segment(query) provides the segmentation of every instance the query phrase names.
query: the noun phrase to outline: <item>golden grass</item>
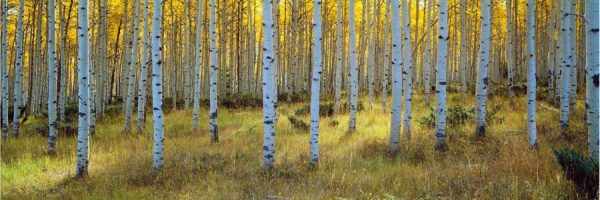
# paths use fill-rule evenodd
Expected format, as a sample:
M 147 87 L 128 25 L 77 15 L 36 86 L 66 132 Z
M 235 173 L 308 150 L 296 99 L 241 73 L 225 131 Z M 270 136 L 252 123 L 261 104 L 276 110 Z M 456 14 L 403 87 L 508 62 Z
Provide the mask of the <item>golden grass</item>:
M 576 199 L 573 185 L 565 179 L 550 150 L 550 145 L 560 146 L 569 145 L 585 152 L 586 146 L 582 114 L 583 106 L 578 104 L 572 125 L 573 136 L 567 140 L 559 135 L 558 112 L 538 106 L 539 149 L 528 149 L 526 127 L 526 98 L 520 97 L 512 105 L 504 97 L 492 97 L 489 104 L 503 104 L 499 116 L 505 118 L 504 124 L 490 124 L 486 139 L 474 139 L 474 126 L 471 122 L 458 128 L 448 129 L 449 152 L 438 153 L 433 150 L 433 131 L 420 125 L 416 120 L 427 112 L 422 96 L 415 96 L 413 103 L 413 135 L 411 141 L 402 140 L 401 154 L 393 158 L 386 156 L 389 128 L 389 114 L 383 114 L 378 98 L 373 109 L 359 112 L 356 133 L 346 134 L 348 115 L 322 118 L 320 139 L 321 159 L 319 167 L 311 170 L 307 167 L 309 144 L 308 132 L 292 129 L 286 117 L 302 104 L 280 105 L 276 141 L 276 168 L 270 175 L 261 171 L 262 109 L 229 110 L 220 108 L 219 121 L 221 142 L 211 145 L 208 135 L 207 111 L 202 109 L 201 128 L 192 132 L 192 112 L 188 110 L 171 113 L 166 116 L 166 153 L 164 170 L 155 177 L 151 171 L 152 126 L 150 118 L 143 134 L 122 135 L 123 117 L 103 118 L 97 127 L 97 133 L 91 139 L 91 161 L 89 177 L 81 180 L 74 180 L 76 138 L 62 136 L 59 140 L 56 156 L 50 157 L 45 154 L 46 138 L 33 132 L 27 124 L 23 125 L 23 135 L 2 144 L 1 182 L 3 199 L 232 199 L 259 199 L 267 197 L 278 197 L 298 199 L 439 199 Z M 452 94 L 448 102 L 460 102 L 460 95 Z M 332 127 L 328 125 L 331 120 L 339 120 L 339 125 Z M 465 105 L 473 105 L 473 99 L 469 99 Z M 301 118 L 308 122 L 308 116 Z

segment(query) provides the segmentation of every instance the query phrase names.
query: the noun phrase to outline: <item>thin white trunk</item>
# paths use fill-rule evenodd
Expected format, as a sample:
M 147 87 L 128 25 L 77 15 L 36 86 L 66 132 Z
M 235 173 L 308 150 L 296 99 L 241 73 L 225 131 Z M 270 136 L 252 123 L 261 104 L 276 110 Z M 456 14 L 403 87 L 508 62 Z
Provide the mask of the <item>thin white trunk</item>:
M 486 114 L 487 91 L 488 83 L 488 69 L 490 57 L 491 28 L 491 0 L 483 0 L 481 4 L 481 33 L 479 63 L 477 76 L 476 95 L 476 135 L 480 137 L 484 137 L 486 124 L 485 118 Z
M 149 29 L 148 14 L 149 4 L 148 0 L 144 0 L 143 7 L 143 21 L 144 27 L 143 27 L 142 50 L 142 55 L 140 76 L 138 86 L 138 103 L 137 120 L 137 124 L 136 128 L 137 133 L 141 133 L 145 126 L 145 109 L 146 101 L 147 79 L 147 68 L 151 61 L 148 54 L 150 50 L 150 44 L 148 40 L 149 38 Z
M 310 158 L 309 165 L 316 165 L 319 160 L 319 113 L 320 87 L 321 83 L 320 82 L 322 70 L 322 55 L 321 47 L 322 35 L 321 8 L 322 0 L 314 0 L 313 3 L 313 51 L 312 49 L 313 65 L 311 91 L 311 101 L 310 110 L 311 116 L 310 145 Z
M 275 112 L 274 91 L 272 88 L 275 86 L 272 74 L 273 67 L 275 60 L 273 56 L 273 40 L 275 36 L 273 19 L 272 16 L 272 0 L 263 0 L 262 4 L 263 8 L 262 12 L 263 16 L 263 48 L 263 74 L 263 83 L 262 89 L 263 93 L 264 135 L 263 148 L 262 146 L 263 154 L 263 170 L 270 170 L 274 168 L 275 142 Z
M 391 0 L 392 2 L 391 6 L 392 14 L 391 24 L 392 30 L 392 59 L 391 63 L 393 72 L 392 75 L 392 98 L 391 117 L 390 138 L 389 149 L 390 153 L 397 153 L 399 150 L 400 140 L 401 120 L 402 78 L 402 58 L 401 43 L 402 39 L 400 30 L 401 28 L 399 12 L 400 7 L 399 0 Z
M 197 4 L 197 17 L 196 21 L 197 21 L 196 43 L 195 68 L 194 75 L 195 79 L 194 86 L 194 103 L 193 107 L 194 111 L 193 116 L 193 126 L 194 130 L 197 130 L 198 126 L 199 111 L 200 103 L 200 73 L 202 49 L 202 41 L 201 43 L 202 35 L 202 26 L 203 22 L 202 13 L 203 8 L 202 7 L 202 1 L 199 0 Z
M 595 0 L 586 0 L 585 9 L 585 18 L 587 22 L 586 27 L 586 98 L 587 116 L 588 138 L 588 144 L 591 156 L 596 159 L 599 159 L 599 148 L 600 142 L 599 138 L 600 128 L 600 111 L 599 107 L 600 103 L 599 96 L 600 56 L 600 10 L 599 1 Z
M 577 82 L 578 84 L 577 77 L 577 49 L 576 51 L 577 43 L 576 39 L 577 35 L 577 27 L 576 18 L 577 13 L 576 4 L 577 0 L 570 0 L 567 4 L 569 12 L 569 16 L 567 18 L 570 22 L 571 26 L 568 30 L 569 34 L 568 40 L 570 40 L 570 49 L 569 54 L 566 54 L 566 56 L 571 58 L 571 69 L 569 74 L 570 78 L 569 87 L 570 91 L 569 102 L 571 112 L 574 112 L 576 100 L 577 92 Z
M 515 3 L 519 3 L 514 0 L 507 0 L 506 6 L 507 18 L 507 39 L 508 43 L 506 47 L 507 54 L 508 76 L 508 86 L 509 98 L 511 102 L 513 101 L 514 97 L 513 84 L 514 86 L 514 75 L 515 65 L 514 60 L 515 62 L 514 43 L 514 33 L 516 30 L 514 27 L 512 13 L 513 15 L 512 4 Z
M 404 58 L 403 62 L 404 68 L 404 75 L 406 76 L 406 80 L 404 92 L 404 98 L 405 102 L 404 109 L 404 132 L 407 140 L 410 140 L 411 134 L 412 105 L 412 76 L 413 72 L 412 57 L 411 33 L 410 18 L 410 12 L 409 5 L 406 0 L 402 0 L 402 13 L 403 21 L 402 19 L 403 31 L 403 37 L 404 45 L 403 43 L 404 51 Z
M 89 74 L 88 63 L 89 65 L 89 19 L 88 0 L 79 0 L 78 7 L 79 5 L 78 14 L 78 43 L 79 47 L 78 54 L 78 107 L 79 112 L 78 125 L 77 150 L 77 162 L 76 173 L 79 178 L 87 175 L 89 162 L 89 113 L 90 109 L 88 104 L 88 100 L 90 83 L 88 78 Z
M 528 60 L 528 73 L 527 96 L 528 101 L 527 110 L 527 115 L 529 143 L 530 147 L 535 147 L 537 144 L 536 112 L 536 71 L 535 40 L 535 20 L 536 4 L 535 0 L 528 0 L 527 5 L 527 44 L 529 57 Z
M 342 5 L 341 0 L 337 0 L 336 33 L 336 52 L 335 57 L 336 55 L 335 66 L 336 64 L 335 73 L 335 102 L 334 107 L 335 113 L 339 113 L 339 110 L 341 102 L 342 79 L 342 30 L 343 26 L 342 25 Z
M 460 69 L 461 89 L 461 93 L 462 101 L 465 102 L 467 97 L 467 81 L 466 77 L 467 59 L 468 54 L 467 50 L 467 46 L 466 42 L 467 42 L 466 36 L 467 38 L 466 23 L 467 19 L 466 18 L 466 13 L 467 5 L 466 0 L 460 0 L 460 63 L 459 65 Z
M 368 93 L 369 97 L 368 101 L 369 105 L 369 109 L 372 109 L 373 105 L 374 86 L 375 80 L 374 74 L 375 60 L 374 55 L 375 57 L 375 41 L 376 39 L 374 35 L 375 34 L 375 30 L 373 34 L 370 33 L 373 28 L 371 25 L 372 21 L 371 7 L 375 7 L 373 6 L 368 6 L 366 15 L 367 15 L 367 26 L 366 31 L 365 33 L 367 37 L 366 40 L 368 40 L 368 48 L 367 69 Z
M 560 104 L 560 109 L 561 113 L 560 118 L 561 132 L 565 134 L 568 129 L 569 125 L 570 106 L 569 102 L 571 93 L 570 86 L 570 72 L 572 64 L 573 59 L 570 55 L 571 55 L 571 31 L 569 31 L 572 27 L 568 12 L 569 4 L 566 0 L 562 2 L 561 9 L 561 16 L 563 16 L 561 19 L 562 24 L 561 33 L 563 37 L 562 41 L 563 47 L 562 72 L 561 71 L 562 90 Z
M 431 64 L 432 60 L 431 35 L 432 35 L 431 30 L 431 26 L 433 25 L 432 18 L 431 10 L 433 9 L 433 1 L 435 0 L 428 0 L 427 13 L 428 18 L 427 33 L 426 41 L 427 51 L 425 69 L 424 87 L 425 97 L 425 101 L 426 105 L 430 106 L 430 95 L 431 85 L 430 87 L 431 79 Z
M 13 116 L 13 127 L 12 132 L 13 136 L 18 136 L 19 132 L 19 124 L 21 101 L 21 87 L 23 87 L 22 83 L 23 75 L 23 59 L 24 55 L 23 50 L 23 22 L 24 4 L 24 0 L 20 0 L 18 14 L 17 27 L 16 46 L 16 50 L 15 79 L 14 87 Z
M 162 30 L 162 8 L 163 0 L 154 0 L 153 9 L 152 41 L 152 98 L 154 127 L 153 166 L 155 172 L 159 171 L 163 168 L 164 152 L 164 128 L 162 104 L 163 99 L 162 76 L 162 46 L 161 42 L 162 36 L 161 34 Z
M 8 9 L 7 0 L 2 0 L 2 24 L 1 47 L 1 56 L 0 65 L 2 72 L 1 76 L 2 76 L 1 84 L 2 94 L 2 120 L 1 124 L 2 136 L 2 141 L 6 141 L 8 134 L 8 106 L 9 101 L 8 88 L 8 75 L 7 58 L 8 60 L 7 53 L 7 13 Z
M 358 69 L 356 61 L 357 52 L 356 51 L 356 32 L 355 21 L 354 14 L 355 16 L 354 7 L 354 0 L 350 0 L 349 5 L 349 13 L 348 11 L 349 19 L 349 31 L 350 29 L 349 37 L 349 41 L 350 63 L 350 106 L 349 129 L 348 127 L 349 132 L 354 132 L 356 128 L 356 122 L 358 94 Z
M 437 62 L 436 79 L 436 111 L 435 144 L 434 148 L 438 151 L 447 151 L 446 136 L 446 109 L 447 93 L 446 88 L 447 84 L 446 79 L 448 47 L 448 9 L 447 0 L 440 0 L 438 4 L 439 13 L 438 38 Z
M 218 73 L 219 67 L 217 63 L 217 53 L 216 42 L 216 33 L 215 29 L 216 25 L 215 12 L 216 5 L 215 4 L 215 0 L 210 0 L 210 24 L 209 28 L 210 38 L 210 91 L 209 93 L 210 103 L 209 119 L 210 123 L 210 136 L 212 142 L 218 142 L 218 126 L 217 121 L 218 117 L 217 104 L 217 92 L 218 88 L 217 85 L 218 77 Z
M 127 82 L 128 80 L 127 90 L 127 94 L 125 116 L 125 123 L 124 132 L 126 133 L 130 132 L 131 128 L 131 121 L 133 109 L 133 100 L 135 80 L 137 70 L 136 69 L 138 64 L 139 44 L 140 37 L 139 30 L 139 5 L 138 0 L 134 0 L 133 13 L 133 17 L 134 25 L 132 33 L 132 37 L 131 42 L 132 40 L 133 45 L 131 53 L 131 58 L 129 61 L 129 72 Z
M 391 25 L 390 19 L 388 19 L 392 16 L 390 14 L 391 10 L 390 8 L 391 4 L 390 0 L 386 0 L 386 6 L 384 12 L 384 32 L 383 40 L 384 56 L 383 67 L 382 90 L 382 103 L 383 113 L 387 113 L 387 102 L 388 88 L 389 78 L 390 52 L 390 48 L 388 44 L 390 27 Z
M 56 56 L 56 43 L 55 21 L 56 23 L 55 14 L 55 0 L 48 0 L 47 4 L 48 14 L 47 24 L 48 30 L 47 38 L 48 62 L 48 105 L 48 121 L 49 125 L 48 142 L 48 152 L 53 153 L 56 145 L 57 133 L 58 129 L 57 118 L 57 73 L 56 65 L 57 61 Z

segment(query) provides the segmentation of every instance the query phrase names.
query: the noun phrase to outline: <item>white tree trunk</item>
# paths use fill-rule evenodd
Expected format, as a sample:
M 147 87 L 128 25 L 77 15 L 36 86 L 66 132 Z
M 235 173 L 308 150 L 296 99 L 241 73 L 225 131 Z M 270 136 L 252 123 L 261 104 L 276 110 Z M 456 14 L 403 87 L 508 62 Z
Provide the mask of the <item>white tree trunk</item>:
M 263 48 L 263 85 L 262 89 L 263 91 L 263 103 L 264 125 L 264 138 L 262 150 L 263 150 L 263 170 L 269 170 L 274 168 L 275 142 L 275 113 L 274 90 L 271 88 L 275 87 L 272 74 L 273 66 L 275 61 L 273 55 L 273 40 L 275 36 L 273 19 L 272 16 L 272 0 L 263 0 L 262 4 L 263 8 L 262 12 L 263 16 Z
M 391 119 L 390 136 L 389 151 L 393 154 L 399 151 L 400 140 L 401 120 L 402 78 L 402 66 L 401 35 L 400 31 L 401 28 L 399 12 L 400 7 L 399 0 L 391 0 L 392 2 L 391 6 L 392 14 L 391 24 L 392 30 L 392 59 L 391 63 L 393 72 L 392 75 L 392 96 Z
M 76 173 L 79 178 L 87 175 L 89 162 L 89 115 L 90 110 L 88 99 L 90 83 L 88 78 L 89 74 L 88 63 L 89 65 L 89 19 L 88 0 L 79 0 L 78 7 L 79 5 L 78 14 L 78 43 L 79 47 L 78 54 L 78 107 L 79 112 L 78 125 L 77 150 L 77 162 Z
M 561 18 L 562 24 L 562 29 L 561 29 L 563 37 L 562 41 L 563 45 L 563 53 L 561 78 L 562 84 L 562 91 L 561 96 L 560 105 L 561 117 L 560 115 L 561 132 L 564 133 L 568 130 L 569 124 L 570 106 L 569 102 L 571 93 L 570 86 L 570 72 L 572 64 L 573 59 L 570 55 L 571 55 L 571 31 L 569 31 L 572 27 L 568 14 L 569 3 L 566 0 L 562 2 L 561 9 L 561 13 L 564 18 Z
M 460 65 L 459 63 L 460 69 L 461 90 L 461 94 L 462 100 L 464 103 L 466 101 L 467 93 L 467 81 L 466 77 L 467 59 L 468 54 L 467 49 L 467 39 L 466 22 L 467 24 L 466 13 L 467 5 L 466 0 L 460 0 Z M 507 3 L 508 5 L 508 0 Z
M 528 58 L 528 73 L 527 96 L 528 102 L 527 109 L 528 133 L 529 143 L 530 147 L 535 147 L 537 144 L 536 112 L 536 71 L 535 40 L 535 24 L 536 24 L 535 20 L 536 4 L 535 0 L 528 0 L 527 5 L 527 44 L 529 57 Z
M 367 18 L 367 24 L 366 32 L 363 34 L 366 34 L 366 39 L 368 47 L 367 52 L 368 50 L 367 67 L 367 73 L 364 73 L 367 75 L 368 87 L 367 85 L 368 90 L 369 100 L 368 98 L 369 109 L 372 109 L 373 105 L 374 85 L 375 80 L 374 73 L 375 57 L 374 59 L 375 53 L 375 35 L 370 33 L 372 28 L 374 27 L 371 26 L 373 19 L 372 21 L 371 7 L 375 7 L 374 6 L 370 6 L 367 2 L 368 7 L 366 8 L 367 14 L 366 12 Z
M 201 43 L 202 35 L 202 26 L 203 22 L 202 13 L 203 8 L 202 7 L 202 1 L 197 1 L 197 19 L 196 45 L 195 68 L 194 75 L 195 79 L 194 86 L 194 103 L 193 107 L 194 111 L 193 116 L 193 126 L 194 130 L 197 130 L 198 126 L 199 111 L 200 103 L 200 75 L 202 48 L 202 41 Z
M 149 38 L 149 29 L 148 14 L 149 4 L 148 0 L 144 0 L 143 7 L 143 21 L 144 27 L 143 27 L 142 50 L 142 55 L 140 76 L 138 86 L 138 98 L 137 121 L 136 132 L 141 133 L 145 126 L 145 109 L 146 101 L 147 79 L 147 68 L 150 64 L 151 60 L 149 60 L 149 56 L 148 54 L 150 50 L 151 45 L 148 40 Z
M 209 96 L 210 100 L 210 109 L 209 113 L 210 127 L 210 136 L 212 142 L 218 142 L 218 126 L 217 121 L 218 117 L 217 104 L 217 95 L 218 86 L 217 88 L 218 74 L 219 67 L 217 61 L 216 35 L 215 28 L 216 24 L 215 13 L 215 0 L 210 0 L 210 24 L 209 28 L 210 38 L 210 54 L 211 52 L 210 61 L 210 92 Z
M 319 158 L 319 113 L 320 87 L 321 83 L 320 82 L 322 70 L 322 53 L 321 49 L 322 35 L 321 8 L 322 0 L 314 0 L 313 3 L 313 48 L 312 52 L 313 62 L 312 81 L 311 88 L 311 101 L 310 110 L 311 116 L 310 145 L 310 158 L 309 165 L 314 165 L 318 164 Z
M 403 32 L 403 38 L 404 42 L 403 46 L 404 58 L 403 62 L 404 68 L 404 73 L 406 77 L 406 83 L 404 91 L 404 98 L 405 102 L 404 109 L 404 132 L 407 140 L 410 140 L 411 134 L 412 105 L 412 76 L 413 72 L 412 55 L 411 34 L 410 17 L 410 13 L 409 4 L 406 0 L 402 0 L 402 18 L 403 16 L 402 25 L 404 26 L 402 30 Z
M 356 51 L 356 32 L 355 21 L 354 14 L 355 16 L 354 7 L 354 0 L 350 0 L 349 5 L 349 13 L 348 11 L 349 19 L 349 41 L 350 63 L 350 94 L 349 92 L 350 100 L 350 106 L 349 129 L 348 127 L 349 132 L 354 132 L 356 128 L 356 121 L 358 98 L 358 67 L 356 61 L 357 52 Z
M 24 4 L 24 0 L 20 0 L 18 14 L 17 27 L 16 46 L 16 50 L 15 79 L 14 87 L 13 116 L 13 127 L 12 132 L 13 136 L 18 136 L 19 132 L 19 124 L 21 101 L 21 87 L 23 87 L 22 83 L 23 75 L 23 61 L 24 57 L 23 48 L 23 22 Z
M 514 3 L 518 3 L 518 1 L 512 0 L 507 0 L 506 6 L 507 18 L 507 39 L 508 43 L 506 47 L 507 54 L 508 76 L 508 86 L 509 98 L 511 102 L 513 101 L 514 97 L 513 84 L 514 86 L 514 75 L 515 65 L 514 60 L 515 62 L 514 43 L 514 33 L 516 30 L 514 27 L 512 13 L 513 15 L 512 4 Z
M 386 0 L 386 8 L 384 11 L 384 34 L 383 41 L 384 55 L 383 68 L 382 91 L 382 103 L 383 113 L 387 113 L 387 103 L 388 87 L 389 79 L 390 51 L 390 47 L 388 42 L 389 38 L 389 34 L 391 23 L 390 19 L 388 19 L 392 16 L 390 15 L 391 9 L 390 10 L 391 4 L 390 0 Z
M 132 41 L 131 39 L 133 45 L 131 53 L 131 58 L 129 61 L 129 72 L 127 82 L 128 80 L 127 91 L 126 108 L 125 117 L 125 123 L 124 132 L 129 133 L 131 129 L 131 121 L 133 109 L 133 100 L 135 80 L 137 70 L 136 69 L 138 65 L 139 43 L 140 38 L 139 29 L 139 5 L 138 0 L 134 0 L 133 13 L 133 17 L 134 25 L 132 33 Z
M 599 96 L 600 57 L 600 10 L 599 1 L 595 0 L 586 0 L 585 9 L 585 18 L 587 22 L 586 27 L 586 91 L 587 97 L 586 102 L 587 112 L 588 144 L 591 156 L 596 159 L 599 159 L 599 147 L 600 143 L 599 139 L 600 127 L 600 112 L 599 107 L 600 103 Z
M 446 151 L 447 147 L 446 140 L 446 105 L 447 97 L 446 88 L 447 84 L 446 80 L 448 45 L 448 9 L 447 0 L 440 0 L 438 4 L 439 14 L 438 45 L 436 78 L 436 118 L 435 137 L 436 139 L 434 148 L 438 151 Z M 483 0 L 486 1 L 490 0 Z
M 431 11 L 433 8 L 433 1 L 435 0 L 428 0 L 427 13 L 428 18 L 427 16 L 428 21 L 427 26 L 427 30 L 426 45 L 427 51 L 425 69 L 424 87 L 425 97 L 425 101 L 426 105 L 430 106 L 430 92 L 431 88 L 430 84 L 431 80 L 431 66 L 432 58 L 431 37 L 432 33 L 431 32 L 431 26 L 433 25 Z
M 339 113 L 339 110 L 341 103 L 342 77 L 342 31 L 343 27 L 342 22 L 342 5 L 341 0 L 337 0 L 336 33 L 336 52 L 335 57 L 336 55 L 335 66 L 335 100 L 334 109 L 335 113 Z
M 55 21 L 56 23 L 55 14 L 55 0 L 48 0 L 47 4 L 48 14 L 47 24 L 48 30 L 47 38 L 48 62 L 48 121 L 49 125 L 48 142 L 48 151 L 53 154 L 56 144 L 58 124 L 57 123 L 57 75 L 56 62 L 57 64 L 56 55 L 56 43 Z
M 567 3 L 569 15 L 567 18 L 570 22 L 571 26 L 572 27 L 568 29 L 569 33 L 569 37 L 566 39 L 570 40 L 570 49 L 569 54 L 566 54 L 566 56 L 571 58 L 571 69 L 569 74 L 570 78 L 569 87 L 570 91 L 569 102 L 571 112 L 574 112 L 576 100 L 577 92 L 577 64 L 577 51 L 576 49 L 577 45 L 576 36 L 577 38 L 577 33 L 576 29 L 578 29 L 576 19 L 577 11 L 576 4 L 577 0 L 571 0 Z
M 481 4 L 481 34 L 479 62 L 477 77 L 476 98 L 476 135 L 480 137 L 484 137 L 485 133 L 486 121 L 485 122 L 486 111 L 488 76 L 488 69 L 490 57 L 491 28 L 491 4 L 490 0 L 483 0 Z
M 7 15 L 8 9 L 7 0 L 2 0 L 2 24 L 1 47 L 1 56 L 0 65 L 2 72 L 1 77 L 2 75 L 1 85 L 2 99 L 2 120 L 1 124 L 2 136 L 2 141 L 6 141 L 8 136 L 8 106 L 9 101 L 8 88 L 8 78 L 9 78 L 8 74 L 7 59 L 8 59 L 7 54 Z
M 163 99 L 162 76 L 162 46 L 161 42 L 162 36 L 161 34 L 162 30 L 162 8 L 163 0 L 154 0 L 153 9 L 152 41 L 152 95 L 154 130 L 154 140 L 153 153 L 154 157 L 153 162 L 153 167 L 156 172 L 162 169 L 164 157 L 164 128 L 162 104 Z

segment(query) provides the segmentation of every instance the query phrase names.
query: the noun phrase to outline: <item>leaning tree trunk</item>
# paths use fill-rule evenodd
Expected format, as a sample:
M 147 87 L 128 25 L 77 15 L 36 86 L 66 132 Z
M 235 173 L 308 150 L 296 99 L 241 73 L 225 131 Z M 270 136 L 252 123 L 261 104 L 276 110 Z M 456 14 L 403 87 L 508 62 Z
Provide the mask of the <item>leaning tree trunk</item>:
M 447 84 L 446 79 L 447 64 L 448 44 L 448 9 L 447 0 L 440 0 L 438 6 L 439 11 L 438 48 L 437 56 L 436 89 L 436 120 L 435 137 L 436 139 L 434 148 L 438 151 L 446 151 L 447 147 L 446 140 L 446 105 L 447 97 L 446 88 Z
M 161 170 L 163 166 L 164 154 L 164 128 L 162 104 L 163 99 L 162 78 L 162 46 L 161 42 L 162 36 L 161 34 L 162 30 L 162 8 L 163 0 L 154 0 L 153 9 L 152 41 L 152 96 L 154 128 L 153 165 L 154 171 L 157 172 Z
M 199 111 L 200 103 L 200 74 L 202 49 L 202 41 L 201 43 L 202 35 L 202 25 L 203 27 L 202 19 L 203 21 L 202 14 L 202 1 L 197 1 L 197 19 L 196 45 L 195 68 L 193 77 L 195 77 L 194 82 L 194 89 L 193 122 L 193 126 L 194 130 L 197 130 L 198 126 Z
M 404 58 L 403 62 L 404 68 L 404 73 L 406 77 L 406 84 L 404 90 L 404 98 L 405 102 L 404 109 L 404 132 L 408 141 L 411 137 L 412 101 L 412 76 L 413 72 L 412 59 L 411 34 L 410 19 L 410 12 L 409 5 L 406 0 L 402 0 L 402 15 L 403 19 L 402 21 L 404 28 L 402 29 L 404 38 L 403 36 L 404 44 L 403 43 L 404 51 Z
M 491 4 L 490 0 L 483 0 L 481 4 L 481 34 L 479 62 L 477 77 L 476 100 L 476 135 L 479 137 L 485 137 L 486 120 L 485 122 L 486 110 L 487 95 L 488 79 L 488 70 L 490 54 L 491 30 L 491 9 Z
M 527 110 L 528 110 L 527 114 L 529 143 L 530 147 L 535 147 L 537 144 L 536 112 L 536 71 L 535 40 L 535 23 L 536 25 L 535 19 L 536 5 L 535 0 L 528 0 L 527 5 L 527 28 L 528 26 L 527 34 L 528 60 L 528 73 L 527 96 L 528 101 Z
M 355 15 L 354 10 L 354 0 L 350 0 L 349 7 L 349 31 L 350 29 L 349 38 L 349 42 L 350 62 L 350 110 L 349 125 L 349 129 L 348 127 L 349 132 L 354 132 L 356 128 L 356 122 L 358 94 L 358 67 L 356 61 L 357 52 L 356 51 L 356 31 L 354 15 Z
M 600 63 L 600 50 L 599 46 L 600 38 L 600 13 L 599 2 L 596 0 L 586 0 L 585 9 L 585 18 L 587 22 L 586 27 L 586 97 L 586 106 L 588 106 L 587 112 L 588 144 L 591 156 L 596 159 L 599 159 L 599 147 L 600 143 L 598 135 L 600 131 L 599 89 Z
M 21 93 L 23 74 L 23 55 L 24 57 L 23 48 L 23 22 L 24 4 L 24 0 L 20 0 L 18 14 L 17 27 L 16 48 L 15 79 L 14 87 L 13 116 L 13 128 L 12 132 L 13 136 L 18 136 L 19 132 L 19 123 L 21 103 Z
M 392 59 L 391 63 L 393 72 L 392 75 L 392 98 L 391 117 L 390 138 L 389 149 L 390 153 L 394 154 L 399 151 L 400 140 L 401 118 L 401 109 L 402 87 L 402 66 L 401 35 L 400 31 L 401 28 L 399 12 L 399 0 L 392 0 L 391 8 L 392 12 L 391 26 L 392 28 Z M 349 13 L 353 13 L 353 9 L 352 11 Z
M 310 111 L 311 115 L 310 146 L 310 158 L 309 165 L 314 165 L 318 164 L 319 158 L 319 143 L 318 145 L 319 137 L 319 113 L 320 87 L 321 83 L 320 82 L 322 70 L 322 57 L 321 45 L 322 37 L 321 8 L 322 0 L 314 0 L 313 3 L 313 48 L 312 52 L 313 64 L 312 78 L 311 91 L 311 100 Z
M 47 24 L 48 30 L 47 38 L 48 62 L 48 105 L 48 121 L 49 125 L 48 140 L 48 149 L 49 153 L 54 153 L 55 148 L 58 129 L 57 118 L 57 73 L 56 65 L 57 61 L 56 56 L 56 49 L 55 14 L 55 0 L 48 0 L 47 4 L 48 14 Z
M 88 66 L 90 57 L 89 56 L 89 20 L 88 0 L 79 0 L 78 19 L 78 42 L 79 46 L 78 55 L 78 102 L 79 100 L 78 107 L 79 112 L 78 125 L 77 152 L 77 162 L 76 173 L 79 178 L 87 175 L 89 162 L 89 115 L 90 110 L 88 99 L 90 83 L 88 78 L 89 74 Z
M 149 56 L 148 54 L 150 50 L 150 45 L 148 40 L 149 38 L 149 29 L 148 14 L 149 4 L 148 0 L 144 0 L 143 9 L 143 19 L 144 23 L 142 43 L 142 55 L 140 76 L 138 86 L 138 105 L 136 133 L 141 133 L 145 126 L 145 111 L 146 101 L 147 79 L 147 68 L 149 64 Z
M 263 170 L 270 170 L 274 168 L 274 161 L 275 149 L 274 145 L 275 141 L 275 103 L 273 98 L 274 92 L 273 87 L 275 87 L 272 72 L 274 63 L 273 50 L 273 40 L 275 36 L 275 33 L 273 28 L 274 24 L 272 16 L 272 6 L 273 2 L 270 0 L 263 0 L 263 24 L 263 70 L 263 90 L 263 102 L 264 126 L 263 157 Z
M 133 17 L 134 25 L 132 33 L 132 41 L 131 39 L 133 45 L 131 53 L 131 58 L 129 61 L 129 72 L 127 80 L 128 81 L 127 90 L 127 94 L 125 114 L 125 123 L 124 132 L 129 133 L 131 129 L 131 123 L 133 104 L 133 100 L 136 71 L 136 68 L 138 64 L 139 44 L 140 37 L 139 34 L 139 6 L 137 1 L 134 1 L 133 14 L 132 12 Z
M 215 28 L 216 24 L 215 13 L 216 4 L 215 6 L 215 0 L 211 0 L 209 5 L 210 9 L 210 24 L 209 28 L 210 38 L 210 51 L 211 55 L 210 62 L 210 93 L 209 91 L 210 105 L 209 117 L 210 123 L 210 136 L 212 142 L 218 142 L 218 126 L 217 121 L 218 117 L 217 102 L 217 95 L 218 86 L 217 88 L 218 74 L 219 67 L 217 61 L 216 35 Z
M 8 105 L 9 101 L 8 88 L 8 80 L 7 53 L 7 13 L 8 9 L 7 0 L 2 0 L 2 21 L 3 27 L 2 25 L 1 46 L 1 56 L 0 65 L 2 72 L 1 76 L 2 76 L 1 84 L 2 94 L 2 120 L 1 124 L 2 136 L 2 141 L 6 141 L 8 134 Z

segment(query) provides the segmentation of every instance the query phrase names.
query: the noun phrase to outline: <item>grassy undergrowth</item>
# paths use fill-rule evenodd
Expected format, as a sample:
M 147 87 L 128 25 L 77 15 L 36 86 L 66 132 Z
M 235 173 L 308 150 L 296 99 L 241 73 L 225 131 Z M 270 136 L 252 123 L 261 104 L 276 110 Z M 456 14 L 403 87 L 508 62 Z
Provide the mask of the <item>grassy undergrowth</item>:
M 572 123 L 572 133 L 566 136 L 559 134 L 559 113 L 544 102 L 538 105 L 539 146 L 537 150 L 528 149 L 526 129 L 526 99 L 520 96 L 511 105 L 505 97 L 491 97 L 489 106 L 504 104 L 496 114 L 505 121 L 489 125 L 486 139 L 475 139 L 473 122 L 448 128 L 448 152 L 438 153 L 434 151 L 433 129 L 418 123 L 417 119 L 427 114 L 429 108 L 423 104 L 423 96 L 414 96 L 412 138 L 409 142 L 402 138 L 401 154 L 393 158 L 386 156 L 390 122 L 389 115 L 384 113 L 378 98 L 373 108 L 359 112 L 356 133 L 347 133 L 348 115 L 342 115 L 322 118 L 320 139 L 321 161 L 318 169 L 307 168 L 309 145 L 308 131 L 293 128 L 286 117 L 307 103 L 280 105 L 276 141 L 276 169 L 269 175 L 261 171 L 262 109 L 220 109 L 219 122 L 221 141 L 217 144 L 209 143 L 207 114 L 200 116 L 201 126 L 198 131 L 192 131 L 192 111 L 188 110 L 171 112 L 165 117 L 166 141 L 165 170 L 155 177 L 152 172 L 152 122 L 150 117 L 144 134 L 122 134 L 123 117 L 107 117 L 99 121 L 96 134 L 91 139 L 89 178 L 74 180 L 76 138 L 61 135 L 56 155 L 51 157 L 45 154 L 46 138 L 34 131 L 31 120 L 23 126 L 20 138 L 11 138 L 1 146 L 1 182 L 2 199 L 237 199 L 262 199 L 266 197 L 302 199 L 439 199 L 569 199 L 578 198 L 572 183 L 566 180 L 551 151 L 551 147 L 568 146 L 581 151 L 586 151 L 586 138 L 583 120 L 583 106 L 578 104 Z M 453 94 L 448 98 L 452 105 L 473 105 L 473 99 L 462 102 L 459 94 Z M 328 126 L 334 121 L 340 122 L 335 126 Z M 299 116 L 306 122 L 309 116 Z M 200 113 L 209 113 L 204 109 Z

